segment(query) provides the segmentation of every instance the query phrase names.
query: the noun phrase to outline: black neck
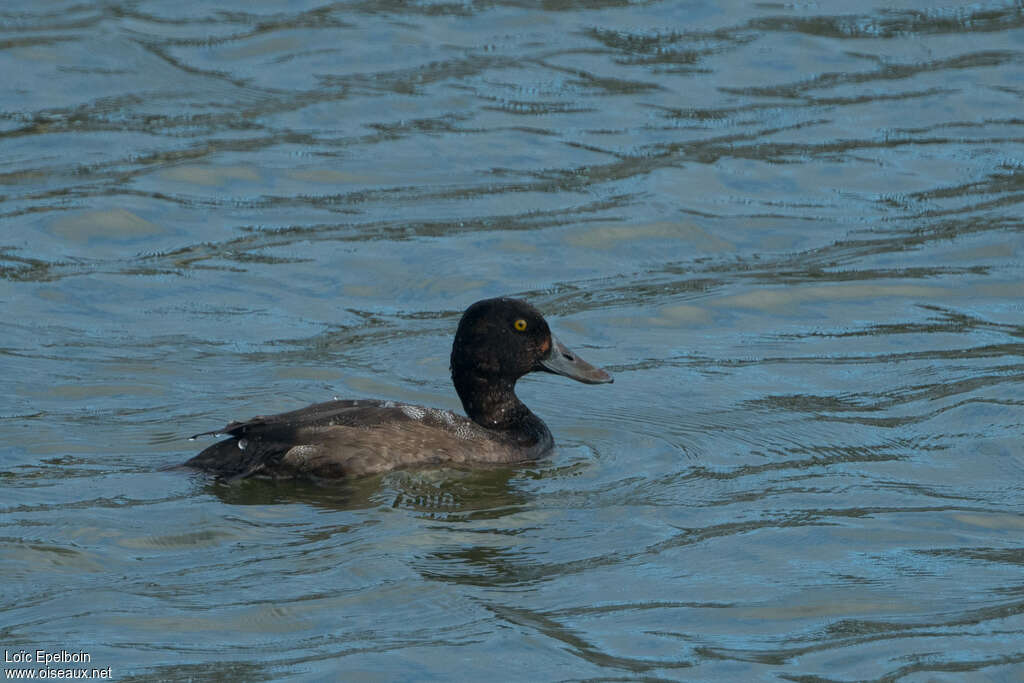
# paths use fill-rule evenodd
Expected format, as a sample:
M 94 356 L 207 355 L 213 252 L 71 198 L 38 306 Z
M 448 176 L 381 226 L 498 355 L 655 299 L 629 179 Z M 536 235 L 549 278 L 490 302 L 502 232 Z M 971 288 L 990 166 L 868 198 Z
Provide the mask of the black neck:
M 515 382 L 504 378 L 484 377 L 468 373 L 453 373 L 453 382 L 467 415 L 475 422 L 490 429 L 502 430 L 514 427 L 521 419 L 523 415 L 531 413 L 515 394 L 514 389 Z
M 533 440 L 544 440 L 550 437 L 550 433 L 544 423 L 519 400 L 514 391 L 515 381 L 502 377 L 486 377 L 468 372 L 453 372 L 453 382 L 468 417 L 478 424 L 489 429 L 508 432 Z

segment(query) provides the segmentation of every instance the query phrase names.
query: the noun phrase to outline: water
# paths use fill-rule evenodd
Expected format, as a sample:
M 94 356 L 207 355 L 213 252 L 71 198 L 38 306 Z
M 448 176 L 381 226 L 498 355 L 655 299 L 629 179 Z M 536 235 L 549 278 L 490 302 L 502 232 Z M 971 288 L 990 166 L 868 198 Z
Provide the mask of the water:
M 0 445 L 1 646 L 7 651 L 83 651 L 117 680 L 432 679 L 976 680 L 1019 681 L 1024 670 L 1024 393 L 1024 222 L 1024 3 L 929 5 L 722 3 L 389 3 L 7 2 L 0 11 Z M 503 294 L 529 298 L 568 345 L 615 374 L 616 384 L 590 388 L 552 375 L 525 379 L 518 392 L 554 432 L 558 452 L 534 466 L 487 472 L 400 472 L 334 487 L 250 482 L 228 487 L 197 474 L 161 471 L 204 447 L 186 436 L 242 418 L 338 397 L 376 397 L 458 409 L 446 367 L 459 313 L 476 299 Z

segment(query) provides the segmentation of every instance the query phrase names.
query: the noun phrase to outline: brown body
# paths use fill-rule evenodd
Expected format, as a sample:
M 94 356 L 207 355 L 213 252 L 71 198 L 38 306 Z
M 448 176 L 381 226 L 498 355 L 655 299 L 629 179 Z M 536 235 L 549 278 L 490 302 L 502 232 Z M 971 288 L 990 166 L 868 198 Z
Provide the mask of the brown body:
M 201 434 L 226 434 L 231 438 L 215 443 L 184 464 L 230 479 L 258 476 L 281 478 L 341 478 L 374 474 L 394 469 L 440 465 L 510 464 L 538 459 L 553 449 L 553 437 L 545 424 L 520 401 L 514 391 L 516 381 L 528 372 L 543 371 L 564 375 L 585 383 L 611 383 L 611 375 L 583 361 L 553 337 L 542 315 L 526 302 L 502 298 L 479 301 L 468 308 L 459 323 L 451 355 L 452 380 L 468 417 L 442 410 L 378 400 L 339 400 L 316 404 L 295 411 L 230 423 L 223 430 Z
M 336 400 L 277 415 L 256 417 L 246 421 L 231 423 L 219 432 L 233 437 L 212 445 L 184 464 L 232 479 L 254 476 L 277 478 L 335 478 L 370 475 L 398 468 L 412 468 L 443 464 L 465 466 L 483 463 L 508 464 L 537 459 L 550 450 L 553 444 L 550 432 L 546 429 L 511 435 L 484 428 L 465 417 L 447 411 L 378 400 Z

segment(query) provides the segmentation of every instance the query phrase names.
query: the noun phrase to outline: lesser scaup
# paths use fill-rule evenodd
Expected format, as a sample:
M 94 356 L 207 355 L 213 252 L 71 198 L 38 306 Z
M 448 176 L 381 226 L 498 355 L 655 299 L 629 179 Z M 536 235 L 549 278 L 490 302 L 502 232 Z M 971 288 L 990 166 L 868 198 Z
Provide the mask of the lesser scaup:
M 552 449 L 553 439 L 548 427 L 517 398 L 514 389 L 517 379 L 532 371 L 547 371 L 591 384 L 613 382 L 608 373 L 587 363 L 554 338 L 544 317 L 527 302 L 506 297 L 477 301 L 464 312 L 457 329 L 451 355 L 451 376 L 468 418 L 443 410 L 380 400 L 333 400 L 290 412 L 231 423 L 221 430 L 197 435 L 228 434 L 231 438 L 215 443 L 184 464 L 231 479 L 253 476 L 335 478 L 374 474 L 398 468 L 447 464 L 458 465 L 515 463 L 537 459 Z

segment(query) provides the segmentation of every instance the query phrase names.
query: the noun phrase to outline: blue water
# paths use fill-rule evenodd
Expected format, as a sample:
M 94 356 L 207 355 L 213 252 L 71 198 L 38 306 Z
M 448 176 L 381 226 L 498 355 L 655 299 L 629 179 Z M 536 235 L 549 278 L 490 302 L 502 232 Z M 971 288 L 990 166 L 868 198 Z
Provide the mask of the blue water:
M 1019 681 L 1024 675 L 1024 220 L 1024 2 L 972 4 L 576 3 L 7 2 L 0 10 L 0 428 L 0 649 L 84 653 L 115 680 L 740 680 Z M 398 473 L 330 486 L 252 481 L 228 485 L 201 474 L 165 471 L 210 443 L 186 438 L 236 420 L 339 397 L 376 397 L 460 410 L 447 373 L 451 338 L 464 307 L 497 294 L 526 298 L 543 311 L 561 340 L 616 376 L 614 385 L 586 386 L 548 375 L 524 378 L 518 394 L 553 430 L 557 452 L 532 466 L 480 472 L 441 469 Z M 42 665 L 5 662 L 6 673 Z

